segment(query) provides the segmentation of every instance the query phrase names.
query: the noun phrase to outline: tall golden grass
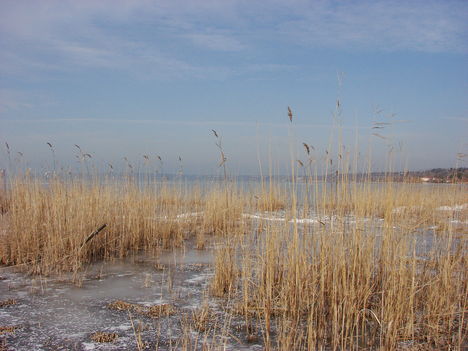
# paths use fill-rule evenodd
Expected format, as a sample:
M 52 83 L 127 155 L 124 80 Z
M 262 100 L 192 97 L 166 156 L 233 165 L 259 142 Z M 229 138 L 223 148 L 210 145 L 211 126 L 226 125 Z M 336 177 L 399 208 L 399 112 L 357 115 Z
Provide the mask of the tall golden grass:
M 467 328 L 468 264 L 466 233 L 456 231 L 456 218 L 466 218 L 467 210 L 461 212 L 439 209 L 445 204 L 453 205 L 467 202 L 467 195 L 455 187 L 424 187 L 414 184 L 382 184 L 378 186 L 363 183 L 350 188 L 346 198 L 332 194 L 314 207 L 320 215 L 315 224 L 307 224 L 295 216 L 289 221 L 265 221 L 261 231 L 254 236 L 246 236 L 219 250 L 212 288 L 216 289 L 217 295 L 234 296 L 238 306 L 237 311 L 247 320 L 256 319 L 256 327 L 262 335 L 266 349 L 291 350 L 411 349 L 461 349 L 466 346 Z M 252 323 L 246 323 L 246 333 L 252 333 Z M 239 257 L 236 262 L 232 257 Z
M 222 190 L 215 188 L 203 195 L 197 186 L 187 189 L 178 184 L 154 183 L 139 188 L 134 181 L 87 181 L 83 180 L 67 181 L 56 178 L 47 183 L 26 176 L 13 179 L 7 195 L 3 197 L 5 212 L 2 216 L 2 225 L 7 228 L 0 238 L 0 251 L 1 263 L 5 265 L 22 265 L 35 273 L 45 274 L 78 270 L 85 264 L 94 260 L 124 257 L 131 253 L 142 251 L 151 252 L 180 246 L 188 238 L 194 235 L 201 237 L 208 235 L 233 233 L 239 225 L 242 209 L 250 202 L 231 185 Z M 104 223 L 107 227 L 85 244 L 86 238 Z
M 257 189 L 249 189 L 228 179 L 225 166 L 226 159 L 217 132 L 213 132 L 218 141 L 225 181 L 204 187 L 148 180 L 143 186 L 130 177 L 125 180 L 71 178 L 55 176 L 47 182 L 24 174 L 14 177 L 0 198 L 1 211 L 0 264 L 21 267 L 35 274 L 48 274 L 79 270 L 88 262 L 125 256 L 137 252 L 157 253 L 161 249 L 169 249 L 180 246 L 189 238 L 196 238 L 196 248 L 203 249 L 210 238 L 219 237 L 214 264 L 214 276 L 209 290 L 212 295 L 227 299 L 233 314 L 244 320 L 246 338 L 250 339 L 259 334 L 266 350 L 444 349 L 462 349 L 467 346 L 468 269 L 466 227 L 457 228 L 457 221 L 466 221 L 468 209 L 453 206 L 468 203 L 466 188 L 452 185 L 434 186 L 386 181 L 376 184 L 370 177 L 360 180 L 345 172 L 352 162 L 342 156 L 332 182 L 322 182 L 311 162 L 298 162 L 288 189 L 278 182 L 260 183 Z M 194 318 L 198 329 L 203 329 L 208 311 L 203 310 Z M 184 341 L 185 349 L 193 349 L 188 326 Z M 105 223 L 106 228 L 94 236 L 88 236 Z M 312 147 L 304 144 L 308 158 Z M 224 326 L 219 333 L 231 334 Z M 327 155 L 325 168 L 332 163 Z M 292 123 L 292 111 L 288 111 Z

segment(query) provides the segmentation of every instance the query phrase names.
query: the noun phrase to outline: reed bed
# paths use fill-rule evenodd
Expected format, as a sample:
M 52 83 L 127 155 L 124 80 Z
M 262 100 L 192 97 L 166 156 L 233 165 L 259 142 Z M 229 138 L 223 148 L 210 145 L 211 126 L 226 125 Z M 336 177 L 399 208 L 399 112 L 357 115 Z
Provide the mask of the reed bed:
M 179 184 L 154 183 L 142 187 L 131 181 L 102 182 L 97 180 L 91 181 L 78 180 L 70 182 L 55 178 L 46 183 L 26 176 L 13 179 L 8 194 L 7 211 L 3 214 L 1 220 L 5 231 L 0 238 L 0 253 L 1 263 L 5 265 L 23 266 L 33 273 L 46 274 L 79 270 L 84 264 L 101 259 L 121 258 L 136 252 L 155 252 L 160 249 L 168 249 L 181 246 L 187 238 L 197 235 L 200 239 L 214 234 L 218 235 L 236 232 L 243 205 L 249 202 L 231 186 L 222 190 L 214 189 L 202 195 L 198 187 L 187 189 Z M 90 237 L 91 233 L 104 224 L 107 226 L 100 233 Z
M 332 182 L 323 182 L 311 168 L 299 178 L 295 169 L 287 183 L 261 181 L 256 189 L 250 189 L 228 178 L 226 166 L 226 157 L 218 133 L 213 131 L 220 151 L 224 180 L 204 186 L 159 180 L 140 182 L 131 177 L 119 180 L 108 178 L 61 177 L 56 175 L 46 181 L 22 173 L 14 177 L 0 195 L 1 216 L 0 261 L 2 265 L 19 267 L 31 273 L 45 275 L 70 271 L 77 272 L 90 262 L 118 258 L 140 252 L 157 255 L 160 250 L 177 248 L 193 237 L 199 250 L 215 239 L 214 277 L 209 285 L 209 295 L 224 300 L 229 311 L 221 325 L 210 326 L 208 306 L 194 314 L 193 322 L 183 321 L 185 333 L 179 348 L 186 349 L 220 349 L 234 332 L 230 330 L 231 318 L 243 320 L 244 343 L 259 340 L 266 350 L 412 350 L 431 349 L 460 350 L 467 347 L 468 269 L 466 230 L 468 196 L 464 185 L 427 186 L 411 183 L 393 183 L 390 178 L 377 184 L 369 179 L 358 180 L 342 172 L 350 163 L 345 161 Z M 204 336 L 191 337 L 193 330 L 204 331 Z M 302 160 L 297 167 L 306 167 Z
M 311 205 L 320 215 L 314 224 L 306 224 L 294 215 L 289 221 L 264 220 L 253 235 L 230 241 L 218 254 L 212 288 L 216 288 L 216 295 L 234 297 L 236 310 L 246 321 L 246 333 L 258 332 L 262 337 L 266 349 L 285 350 L 305 350 L 414 349 L 463 349 L 467 343 L 468 264 L 466 232 L 456 232 L 456 223 L 468 215 L 466 207 L 456 212 L 457 204 L 468 202 L 467 195 L 455 187 L 432 188 L 414 184 L 381 184 L 378 188 L 365 183 L 355 185 L 343 201 L 335 194 L 321 203 Z M 308 207 L 303 204 L 291 207 Z M 297 210 L 299 215 L 305 211 Z

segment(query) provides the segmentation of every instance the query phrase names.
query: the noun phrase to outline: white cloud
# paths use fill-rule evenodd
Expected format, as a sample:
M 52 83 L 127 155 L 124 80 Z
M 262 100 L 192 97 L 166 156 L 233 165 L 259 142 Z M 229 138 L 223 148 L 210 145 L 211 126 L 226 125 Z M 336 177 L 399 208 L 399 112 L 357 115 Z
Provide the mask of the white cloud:
M 298 45 L 306 49 L 319 47 L 339 49 L 381 51 L 468 52 L 468 3 L 460 1 L 390 1 L 386 0 L 364 1 L 319 1 L 291 0 L 255 1 L 175 0 L 171 1 L 91 0 L 61 0 L 23 1 L 5 0 L 0 3 L 0 44 L 3 48 L 0 54 L 3 73 L 66 69 L 81 67 L 117 68 L 135 73 L 140 76 L 190 77 L 224 79 L 227 75 L 250 71 L 253 66 L 266 67 L 264 62 L 256 62 L 254 53 L 249 61 L 241 60 L 234 63 L 210 59 L 210 52 L 218 51 L 227 55 L 241 51 L 255 52 L 268 45 L 278 50 L 283 46 Z M 194 61 L 188 43 L 207 50 L 206 60 Z M 266 64 L 277 69 L 284 67 L 273 61 Z
M 118 69 L 132 73 L 143 79 L 150 79 L 155 77 L 174 78 L 194 77 L 199 78 L 224 79 L 231 70 L 221 65 L 195 64 L 184 56 L 171 54 L 158 41 L 176 38 L 188 38 L 197 45 L 212 50 L 232 51 L 241 49 L 242 45 L 235 39 L 223 34 L 203 34 L 184 31 L 185 24 L 176 17 L 166 19 L 175 9 L 163 5 L 157 7 L 154 3 L 119 0 L 96 2 L 92 1 L 68 2 L 47 1 L 23 3 L 6 2 L 0 4 L 0 31 L 3 35 L 0 39 L 0 43 L 4 48 L 0 53 L 0 59 L 3 64 L 0 71 L 5 74 L 20 74 L 27 76 L 37 71 L 66 70 L 75 70 L 81 67 L 89 67 Z M 152 36 L 147 33 L 141 36 L 130 36 L 120 27 L 129 26 L 147 30 L 147 21 L 152 22 L 151 29 L 156 33 Z
M 468 30 L 466 19 L 468 15 L 468 6 L 466 2 L 444 1 L 432 1 L 349 1 L 336 3 L 329 1 L 323 1 L 315 2 L 301 11 L 294 19 L 282 22 L 279 26 L 281 32 L 285 37 L 294 39 L 305 45 L 312 45 L 339 48 L 394 51 L 399 50 L 431 52 L 466 52 L 468 48 L 467 36 Z

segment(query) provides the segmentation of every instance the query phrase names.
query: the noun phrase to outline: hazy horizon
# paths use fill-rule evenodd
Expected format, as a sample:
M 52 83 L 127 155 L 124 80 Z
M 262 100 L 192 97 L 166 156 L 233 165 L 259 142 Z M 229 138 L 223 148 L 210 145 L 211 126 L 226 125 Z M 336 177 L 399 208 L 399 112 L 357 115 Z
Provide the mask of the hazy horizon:
M 371 156 L 373 171 L 387 169 L 389 151 L 395 159 L 394 169 L 424 170 L 434 168 L 467 167 L 463 154 L 468 154 L 468 3 L 461 1 L 316 1 L 129 1 L 7 1 L 0 2 L 0 168 L 9 168 L 6 142 L 9 146 L 11 163 L 20 158 L 22 167 L 51 169 L 53 161 L 49 143 L 53 145 L 57 164 L 77 168 L 77 143 L 99 168 L 109 163 L 124 168 L 124 156 L 135 166 L 144 164 L 147 154 L 153 167 L 158 167 L 158 155 L 163 159 L 165 173 L 177 173 L 180 155 L 185 174 L 220 175 L 219 155 L 212 129 L 221 135 L 229 172 L 234 175 L 257 175 L 262 166 L 263 173 L 286 174 L 296 159 L 306 160 L 302 142 L 314 146 L 313 156 L 319 161 L 329 149 L 330 132 L 336 142 L 339 137 L 350 153 L 359 152 L 362 164 Z M 293 110 L 293 124 L 288 119 L 288 105 Z M 338 156 L 335 141 L 331 150 L 333 159 Z

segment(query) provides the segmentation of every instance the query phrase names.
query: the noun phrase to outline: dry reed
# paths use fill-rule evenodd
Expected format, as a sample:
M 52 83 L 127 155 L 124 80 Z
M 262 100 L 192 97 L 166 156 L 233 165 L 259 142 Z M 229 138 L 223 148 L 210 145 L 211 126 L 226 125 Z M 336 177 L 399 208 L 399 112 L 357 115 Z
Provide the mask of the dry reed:
M 157 254 L 161 250 L 182 246 L 187 239 L 196 237 L 196 248 L 203 249 L 210 238 L 216 238 L 214 273 L 208 292 L 226 301 L 230 308 L 222 325 L 210 322 L 211 313 L 207 305 L 195 312 L 184 324 L 184 333 L 174 347 L 182 349 L 215 349 L 224 345 L 230 330 L 230 318 L 240 318 L 243 322 L 246 343 L 260 338 L 265 350 L 336 350 L 424 348 L 431 349 L 460 350 L 467 346 L 468 271 L 467 244 L 464 225 L 468 214 L 466 189 L 455 185 L 427 187 L 409 183 L 393 183 L 388 176 L 383 183 L 374 183 L 369 176 L 359 180 L 347 171 L 354 162 L 347 156 L 341 144 L 334 164 L 329 151 L 325 155 L 325 182 L 317 176 L 317 169 L 312 167 L 311 145 L 303 144 L 309 162 L 298 162 L 302 175 L 293 174 L 289 189 L 272 180 L 252 191 L 228 179 L 224 169 L 224 183 L 212 185 L 202 192 L 200 186 L 184 187 L 182 182 L 171 185 L 163 181 L 148 181 L 143 187 L 129 175 L 126 181 L 67 179 L 55 176 L 45 183 L 26 174 L 11 179 L 9 188 L 0 194 L 1 217 L 3 233 L 0 237 L 0 262 L 5 265 L 24 267 L 37 274 L 50 274 L 65 271 L 78 271 L 88 262 L 125 256 L 140 251 Z M 147 308 L 117 300 L 107 307 L 157 318 L 174 314 L 173 305 L 160 305 Z M 214 131 L 223 168 L 226 160 L 218 133 Z M 203 334 L 200 339 L 191 337 L 193 329 Z M 292 111 L 288 106 L 288 120 L 293 121 Z M 87 156 L 78 147 L 84 163 Z M 104 224 L 108 225 L 100 232 L 94 232 Z

